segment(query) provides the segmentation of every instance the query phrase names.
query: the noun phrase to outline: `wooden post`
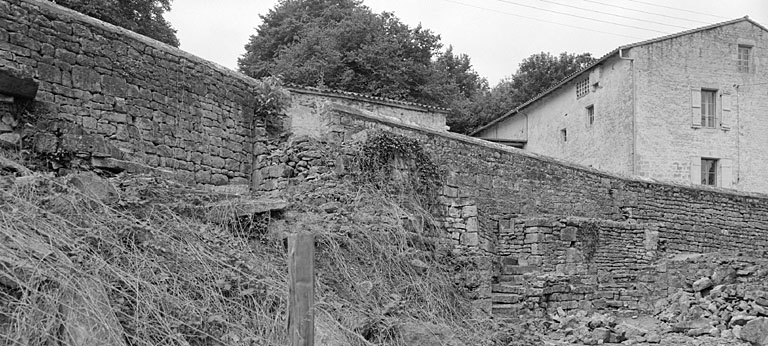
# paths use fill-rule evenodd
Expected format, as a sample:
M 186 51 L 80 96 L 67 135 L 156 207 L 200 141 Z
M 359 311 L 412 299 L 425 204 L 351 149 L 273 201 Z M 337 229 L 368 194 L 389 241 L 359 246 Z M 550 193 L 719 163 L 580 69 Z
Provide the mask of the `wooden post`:
M 288 266 L 289 282 L 288 321 L 289 346 L 314 346 L 314 235 L 308 232 L 300 232 L 288 236 Z

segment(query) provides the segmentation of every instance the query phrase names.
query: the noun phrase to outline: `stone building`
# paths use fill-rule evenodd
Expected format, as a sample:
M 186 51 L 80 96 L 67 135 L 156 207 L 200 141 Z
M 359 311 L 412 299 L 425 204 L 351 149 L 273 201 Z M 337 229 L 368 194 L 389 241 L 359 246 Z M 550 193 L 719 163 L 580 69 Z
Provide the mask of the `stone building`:
M 644 176 L 666 181 L 710 185 L 747 191 L 768 192 L 768 101 L 768 29 L 747 17 L 733 20 L 619 47 L 584 69 L 566 78 L 554 86 L 474 132 L 472 136 L 523 148 L 527 150 L 580 164 L 623 174 Z

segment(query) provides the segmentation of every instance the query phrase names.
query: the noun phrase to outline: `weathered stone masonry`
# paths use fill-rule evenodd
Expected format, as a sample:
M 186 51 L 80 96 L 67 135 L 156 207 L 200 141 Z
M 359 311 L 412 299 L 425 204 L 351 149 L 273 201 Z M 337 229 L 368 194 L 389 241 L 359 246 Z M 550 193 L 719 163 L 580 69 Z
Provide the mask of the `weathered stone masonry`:
M 495 307 L 535 310 L 545 300 L 548 307 L 580 308 L 583 301 L 591 307 L 618 307 L 630 309 L 649 309 L 651 298 L 666 296 L 667 288 L 682 284 L 662 268 L 649 267 L 650 262 L 665 254 L 716 252 L 739 253 L 765 257 L 768 241 L 768 199 L 763 195 L 740 193 L 712 188 L 675 185 L 646 180 L 632 179 L 566 163 L 504 146 L 449 133 L 441 133 L 389 122 L 347 107 L 339 106 L 328 110 L 324 116 L 328 125 L 328 131 L 343 142 L 353 142 L 371 131 L 386 131 L 419 139 L 447 173 L 446 184 L 442 195 L 444 239 L 454 250 L 497 260 L 480 261 L 481 270 L 488 272 L 488 281 L 479 285 L 480 307 L 489 312 L 492 299 Z M 592 245 L 576 235 L 595 225 Z M 594 253 L 589 259 L 585 247 L 594 246 Z M 517 287 L 509 282 L 525 283 Z
M 104 165 L 104 157 L 139 162 L 151 167 L 166 168 L 185 180 L 205 184 L 250 184 L 257 190 L 268 190 L 278 185 L 273 181 L 282 178 L 285 172 L 270 168 L 270 163 L 260 159 L 271 148 L 267 134 L 267 123 L 277 125 L 278 130 L 289 130 L 297 134 L 314 131 L 314 114 L 328 102 L 337 102 L 372 111 L 379 115 L 441 131 L 445 129 L 445 109 L 339 91 L 299 87 L 290 87 L 293 101 L 288 111 L 289 119 L 264 119 L 254 115 L 252 96 L 261 82 L 153 40 L 41 0 L 0 0 L 0 70 L 9 70 L 23 77 L 32 77 L 41 84 L 36 101 L 51 105 L 50 119 L 35 119 L 37 125 L 54 122 L 43 127 L 33 144 L 38 151 L 55 151 L 56 147 L 78 152 L 86 152 Z
M 648 297 L 663 296 L 666 288 L 681 284 L 663 268 L 648 267 L 651 261 L 666 253 L 726 251 L 765 257 L 768 246 L 768 197 L 709 188 L 684 186 L 622 177 L 440 130 L 440 116 L 421 124 L 420 114 L 441 111 L 381 101 L 370 107 L 360 106 L 360 100 L 333 101 L 327 93 L 306 89 L 293 105 L 299 115 L 284 123 L 297 134 L 323 136 L 342 148 L 365 139 L 369 131 L 387 131 L 419 139 L 447 175 L 440 200 L 443 212 L 438 217 L 444 229 L 442 240 L 456 253 L 472 255 L 486 280 L 477 285 L 480 307 L 489 313 L 490 308 L 533 311 L 545 301 L 548 307 L 578 308 L 582 305 L 647 309 Z M 189 181 L 206 184 L 245 184 L 251 180 L 254 191 L 281 189 L 293 178 L 316 179 L 320 174 L 343 170 L 343 160 L 325 158 L 305 141 L 293 140 L 293 146 L 284 150 L 279 139 L 267 140 L 265 119 L 254 119 L 250 94 L 256 81 L 160 43 L 38 0 L 0 0 L 0 68 L 36 78 L 40 84 L 37 99 L 57 107 L 49 116 L 78 126 L 116 149 L 98 154 L 170 169 Z M 72 134 L 67 140 L 83 144 L 82 134 Z
M 54 116 L 80 126 L 89 133 L 102 136 L 117 147 L 127 159 L 141 162 L 151 166 L 171 169 L 187 180 L 207 184 L 247 184 L 251 168 L 249 155 L 251 139 L 263 136 L 264 119 L 252 119 L 253 111 L 249 92 L 256 81 L 166 45 L 128 31 L 73 12 L 45 1 L 25 0 L 0 0 L 0 68 L 34 77 L 40 84 L 37 100 L 55 105 Z

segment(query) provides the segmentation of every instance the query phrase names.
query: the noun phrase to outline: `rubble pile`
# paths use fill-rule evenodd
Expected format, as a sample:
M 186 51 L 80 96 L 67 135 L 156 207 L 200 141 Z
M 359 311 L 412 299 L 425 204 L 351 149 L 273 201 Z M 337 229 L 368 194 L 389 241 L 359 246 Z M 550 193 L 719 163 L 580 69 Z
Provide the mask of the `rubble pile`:
M 554 322 L 550 327 L 555 331 L 563 334 L 559 341 L 570 343 L 589 345 L 612 343 L 632 344 L 645 342 L 653 344 L 661 342 L 661 336 L 658 325 L 651 320 L 645 319 L 622 319 L 609 314 L 595 313 L 589 313 L 583 310 L 579 310 L 572 314 L 567 314 L 560 308 L 557 313 L 550 316 Z
M 756 345 L 768 345 L 768 271 L 757 264 L 722 262 L 707 275 L 702 276 L 669 296 L 656 302 L 655 307 L 655 314 L 660 320 L 669 324 L 672 332 L 684 333 L 685 335 L 694 337 L 704 335 L 740 339 Z

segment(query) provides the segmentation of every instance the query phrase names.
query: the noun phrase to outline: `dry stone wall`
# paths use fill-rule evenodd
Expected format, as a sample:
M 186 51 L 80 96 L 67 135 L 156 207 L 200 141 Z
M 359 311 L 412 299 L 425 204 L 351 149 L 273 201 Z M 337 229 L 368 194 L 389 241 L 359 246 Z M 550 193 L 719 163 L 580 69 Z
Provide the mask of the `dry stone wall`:
M 121 150 L 126 159 L 174 171 L 187 180 L 207 184 L 246 184 L 250 178 L 251 167 L 250 148 L 253 139 L 264 137 L 264 119 L 253 119 L 251 89 L 256 81 L 161 43 L 40 0 L 0 0 L 0 68 L 39 80 L 39 90 L 36 101 L 55 105 L 50 113 L 51 117 L 78 125 L 87 133 L 102 136 Z
M 768 244 L 768 196 L 697 186 L 686 186 L 622 177 L 464 136 L 427 130 L 388 121 L 365 112 L 341 105 L 332 105 L 321 117 L 328 134 L 343 146 L 364 140 L 370 132 L 383 131 L 418 139 L 437 164 L 444 169 L 445 183 L 439 201 L 443 212 L 438 217 L 443 227 L 442 241 L 457 254 L 492 259 L 478 261 L 477 272 L 496 273 L 495 279 L 490 275 L 475 284 L 477 305 L 482 312 L 491 313 L 494 307 L 516 313 L 541 313 L 541 308 L 612 308 L 648 311 L 652 306 L 651 298 L 665 297 L 670 283 L 656 280 L 664 270 L 649 265 L 653 259 L 661 254 L 723 252 L 765 257 Z M 589 244 L 590 250 L 584 249 L 585 241 L 579 237 L 585 223 L 577 219 L 597 220 L 599 241 Z M 543 222 L 529 219 L 541 215 L 557 215 L 555 219 Z M 503 279 L 525 285 L 502 287 Z
M 534 215 L 557 215 L 651 224 L 658 228 L 658 249 L 667 252 L 739 252 L 749 255 L 764 256 L 768 247 L 768 196 L 699 186 L 676 185 L 644 179 L 632 179 L 571 164 L 504 146 L 450 133 L 441 133 L 386 121 L 350 107 L 336 106 L 327 110 L 324 116 L 330 132 L 341 141 L 356 141 L 371 131 L 387 131 L 419 139 L 439 166 L 445 170 L 445 187 L 440 200 L 445 208 L 446 238 L 454 247 L 478 254 L 496 254 L 500 231 L 520 217 Z

